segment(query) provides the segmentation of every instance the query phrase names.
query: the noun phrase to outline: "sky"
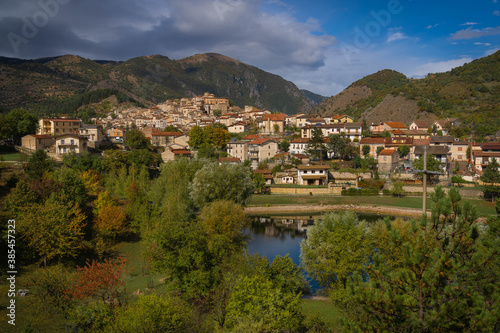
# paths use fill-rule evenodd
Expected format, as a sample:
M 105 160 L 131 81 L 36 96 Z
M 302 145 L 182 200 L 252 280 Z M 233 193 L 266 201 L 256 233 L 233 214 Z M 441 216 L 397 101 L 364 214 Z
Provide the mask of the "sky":
M 442 72 L 493 53 L 500 49 L 500 0 L 433 0 L 322 0 L 316 1 L 294 0 L 35 0 L 0 0 L 0 56 L 30 59 L 68 54 L 73 54 L 95 60 L 126 60 L 138 56 L 160 54 L 175 59 L 208 52 L 220 53 L 275 74 L 295 83 L 298 87 L 326 96 L 337 94 L 356 80 L 383 69 L 392 69 L 414 78 L 424 77 L 429 73 Z

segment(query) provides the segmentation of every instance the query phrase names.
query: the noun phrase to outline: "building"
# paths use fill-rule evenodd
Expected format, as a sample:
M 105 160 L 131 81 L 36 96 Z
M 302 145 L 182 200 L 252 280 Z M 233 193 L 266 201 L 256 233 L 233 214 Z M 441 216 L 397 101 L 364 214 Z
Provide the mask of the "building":
M 464 141 L 456 140 L 458 141 L 454 141 L 451 145 L 450 154 L 451 152 L 451 160 L 454 161 L 460 161 L 458 162 L 466 161 L 470 158 L 467 155 L 467 150 L 469 145 L 469 141 Z
M 326 165 L 298 165 L 298 170 L 297 181 L 299 185 L 327 185 L 328 183 L 329 175 L 328 171 L 330 167 Z
M 285 125 L 286 114 L 266 114 L 263 118 L 262 123 L 258 125 L 262 130 L 261 129 L 262 133 L 266 134 L 270 134 L 279 133 L 283 132 Z
M 250 140 L 234 140 L 236 141 L 231 141 L 227 143 L 227 153 L 232 157 L 240 159 L 240 161 L 244 161 L 244 160 L 248 159 L 248 142 L 250 142 Z
M 125 140 L 125 131 L 122 129 L 114 127 L 112 127 L 106 131 L 106 135 L 112 142 L 123 143 Z
M 65 134 L 78 134 L 81 124 L 81 120 L 77 119 L 52 119 L 44 118 L 39 120 L 39 130 L 38 134 L 42 135 L 46 135 L 59 136 Z
M 290 142 L 290 147 L 289 149 L 291 154 L 304 154 L 309 141 L 309 139 L 307 138 L 299 138 L 291 141 Z
M 55 140 L 56 154 L 62 155 L 74 152 L 75 154 L 80 154 L 87 151 L 87 139 L 78 135 L 74 134 L 65 134 L 58 136 Z
M 385 148 L 385 138 L 379 137 L 371 137 L 369 138 L 362 138 L 360 141 L 360 155 L 362 155 L 362 147 L 366 145 L 370 147 L 369 157 L 370 156 L 376 159 L 378 158 L 377 150 L 381 150 L 381 149 Z
M 413 122 L 412 122 L 409 127 L 409 130 L 418 130 L 427 132 L 429 128 L 429 126 L 427 122 L 422 120 L 417 120 Z
M 33 151 L 40 150 L 38 149 L 46 150 L 50 147 L 55 144 L 55 140 L 52 136 L 48 135 L 34 135 L 30 134 L 25 136 L 21 138 L 22 143 L 22 147 Z
M 390 173 L 394 171 L 398 165 L 399 159 L 399 155 L 397 151 L 397 149 L 384 149 L 379 153 L 378 164 L 378 171 L 381 173 Z
M 248 142 L 248 157 L 252 162 L 252 167 L 256 168 L 258 163 L 265 161 L 267 159 L 273 158 L 278 152 L 279 149 L 277 141 L 269 138 L 259 138 Z
M 88 145 L 93 148 L 98 148 L 102 142 L 104 137 L 103 133 L 103 129 L 101 125 L 90 125 L 86 124 L 79 128 L 79 135 L 82 137 L 86 138 L 88 141 Z
M 241 121 L 228 126 L 228 131 L 231 133 L 242 133 L 247 132 L 250 130 L 250 126 L 247 122 Z

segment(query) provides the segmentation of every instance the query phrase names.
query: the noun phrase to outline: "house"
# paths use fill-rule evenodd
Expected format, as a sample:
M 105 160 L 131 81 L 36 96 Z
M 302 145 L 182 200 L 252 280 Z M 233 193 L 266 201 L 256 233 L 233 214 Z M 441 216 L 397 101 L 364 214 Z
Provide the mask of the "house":
M 65 134 L 56 137 L 55 140 L 56 154 L 62 155 L 67 154 L 73 152 L 80 154 L 87 151 L 87 139 L 78 135 L 74 134 Z
M 347 138 L 351 140 L 351 141 L 358 140 L 361 138 L 363 128 L 361 122 L 357 122 L 353 123 L 335 124 L 326 125 L 322 125 L 318 126 L 308 125 L 302 128 L 302 138 L 311 138 L 313 130 L 317 128 L 322 129 L 323 137 L 327 137 L 331 134 L 339 134 L 339 135 L 343 134 Z
M 406 130 L 408 129 L 403 123 L 399 122 L 395 122 L 389 121 L 391 122 L 384 122 L 383 125 L 383 131 L 387 131 L 400 130 Z
M 309 164 L 310 160 L 310 157 L 304 154 L 291 154 L 291 158 L 294 158 L 298 160 L 304 165 Z
M 498 163 L 499 161 L 500 163 L 500 152 L 491 152 L 477 151 L 473 151 L 473 159 L 474 165 L 476 170 L 482 172 L 493 159 L 496 159 Z M 500 168 L 499 166 L 499 170 L 500 172 Z
M 262 132 L 266 134 L 271 134 L 283 132 L 285 125 L 286 114 L 268 114 L 264 115 L 263 120 L 260 126 L 262 128 Z
M 300 138 L 290 141 L 290 147 L 289 149 L 291 154 L 304 154 L 306 148 L 309 141 L 309 139 L 307 138 Z
M 467 150 L 469 145 L 469 141 L 465 141 L 455 140 L 451 145 L 450 154 L 451 152 L 451 160 L 454 161 L 460 161 L 458 162 L 467 161 L 469 157 L 468 155 L 467 157 Z
M 347 115 L 337 115 L 331 117 L 329 123 L 336 124 L 346 123 L 350 123 L 354 122 L 353 118 Z
M 455 140 L 452 136 L 431 136 L 430 141 L 430 145 L 433 146 L 446 146 L 451 147 L 451 146 Z
M 279 148 L 278 146 L 278 142 L 272 139 L 268 138 L 259 138 L 248 142 L 248 158 L 252 161 L 252 165 L 255 169 L 258 163 L 271 158 L 275 156 L 278 152 Z
M 48 135 L 41 135 L 32 134 L 24 136 L 21 140 L 22 142 L 22 147 L 23 147 L 30 150 L 35 151 L 40 149 L 45 150 L 55 144 L 55 140 L 52 136 Z
M 429 146 L 430 144 L 430 139 L 414 139 L 413 141 L 413 145 L 410 149 L 409 159 L 412 161 L 414 161 L 416 157 L 415 156 L 415 148 L 419 146 Z
M 409 127 L 409 130 L 419 130 L 427 132 L 429 128 L 429 126 L 427 122 L 422 120 L 417 120 L 413 122 L 412 122 Z
M 190 159 L 192 155 L 191 156 L 191 151 L 188 149 L 183 148 L 177 149 L 168 147 L 161 155 L 162 159 L 165 162 L 172 161 L 174 160 L 182 157 Z
M 125 131 L 122 129 L 115 127 L 111 127 L 113 128 L 109 128 L 106 132 L 106 136 L 113 142 L 123 143 L 125 140 Z
M 408 129 L 410 130 L 398 130 L 404 134 L 404 136 L 414 139 L 428 139 L 432 136 L 427 131 L 421 130 L 414 130 Z
M 248 159 L 248 143 L 252 140 L 235 140 L 227 143 L 227 153 L 232 157 L 237 158 L 241 161 Z
M 81 119 L 58 119 L 44 118 L 39 120 L 39 127 L 38 134 L 43 135 L 48 135 L 57 136 L 65 134 L 78 134 L 79 129 L 81 125 Z
M 384 149 L 379 153 L 378 158 L 378 171 L 381 173 L 390 173 L 394 171 L 398 164 L 399 160 L 399 155 L 397 151 L 397 149 Z
M 329 171 L 330 167 L 326 165 L 298 165 L 298 170 L 297 181 L 299 185 L 327 185 L 328 181 Z
M 176 143 L 175 139 L 184 135 L 182 132 L 171 132 L 153 131 L 151 135 L 151 144 L 154 146 L 162 146 L 164 147 L 169 146 Z
M 438 146 L 434 146 L 430 145 L 432 146 L 427 147 L 427 153 L 428 155 L 432 155 L 439 161 L 440 161 L 443 166 L 445 171 L 449 170 L 450 162 L 450 155 L 451 157 L 450 148 L 447 146 L 442 146 L 436 145 Z M 425 146 L 418 146 L 415 148 L 414 155 L 415 153 L 415 158 L 422 158 L 424 154 Z
M 231 133 L 239 133 L 248 132 L 250 129 L 250 124 L 246 122 L 242 121 L 241 121 L 228 126 L 228 131 Z
M 254 170 L 253 173 L 256 174 L 262 174 L 264 177 L 266 185 L 271 185 L 273 182 L 273 175 L 271 170 Z
M 86 124 L 79 128 L 79 136 L 87 138 L 88 142 L 88 145 L 93 148 L 98 148 L 102 142 L 104 137 L 103 133 L 103 129 L 101 125 L 92 125 Z
M 378 158 L 377 151 L 380 147 L 384 148 L 385 146 L 385 138 L 377 137 L 371 137 L 369 138 L 362 138 L 360 141 L 360 155 L 362 155 L 361 151 L 363 146 L 368 145 L 370 148 L 369 156 L 370 156 L 376 159 Z

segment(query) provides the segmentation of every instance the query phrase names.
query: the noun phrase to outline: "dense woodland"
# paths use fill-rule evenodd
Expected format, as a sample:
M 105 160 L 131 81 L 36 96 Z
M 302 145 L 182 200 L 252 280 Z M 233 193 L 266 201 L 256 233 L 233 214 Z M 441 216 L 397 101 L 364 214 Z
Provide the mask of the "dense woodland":
M 132 151 L 109 149 L 100 156 L 87 154 L 65 156 L 62 163 L 55 163 L 42 151 L 38 151 L 29 158 L 23 172 L 3 174 L 2 253 L 7 253 L 7 219 L 16 219 L 16 258 L 19 270 L 17 285 L 29 290 L 18 309 L 20 331 L 117 332 L 237 332 L 420 331 L 499 331 L 500 224 L 496 217 L 479 223 L 474 208 L 452 188 L 448 196 L 439 188 L 431 195 L 432 217 L 424 219 L 365 222 L 352 213 L 328 214 L 308 230 L 308 237 L 301 245 L 301 266 L 297 267 L 289 257 L 268 258 L 246 254 L 248 220 L 243 210 L 258 183 L 247 164 L 219 165 L 216 159 L 199 158 L 190 160 L 183 158 L 163 164 L 152 151 L 140 131 L 126 142 Z M 129 290 L 125 281 L 134 264 L 128 255 L 118 255 L 114 248 L 118 242 L 140 242 L 142 255 L 147 258 L 145 270 L 162 276 L 160 289 Z M 314 277 L 339 310 L 338 326 L 330 327 L 319 317 L 302 312 L 302 297 L 310 291 L 302 271 Z M 3 313 L 7 299 L 1 298 Z

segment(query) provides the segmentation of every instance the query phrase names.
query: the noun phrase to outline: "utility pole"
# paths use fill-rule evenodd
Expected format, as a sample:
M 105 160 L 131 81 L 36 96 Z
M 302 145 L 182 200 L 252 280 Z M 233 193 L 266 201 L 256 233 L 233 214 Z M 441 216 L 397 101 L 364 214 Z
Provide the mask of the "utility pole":
M 423 170 L 423 214 L 426 215 L 426 208 L 427 188 L 427 146 L 424 146 L 424 152 Z

